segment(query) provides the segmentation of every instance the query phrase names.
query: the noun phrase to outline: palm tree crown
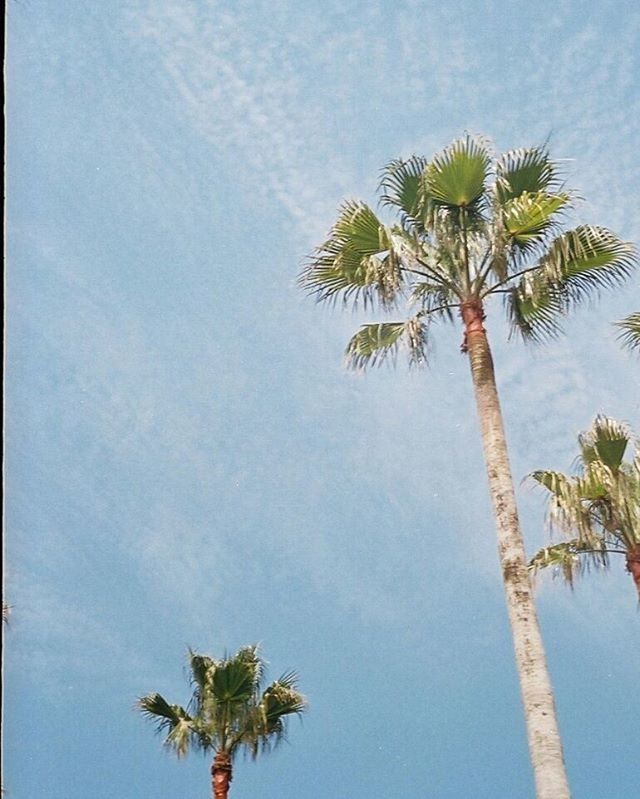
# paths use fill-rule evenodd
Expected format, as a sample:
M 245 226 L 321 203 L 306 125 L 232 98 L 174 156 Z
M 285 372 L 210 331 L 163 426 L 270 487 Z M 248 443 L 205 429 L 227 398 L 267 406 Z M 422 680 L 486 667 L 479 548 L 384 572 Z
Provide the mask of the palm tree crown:
M 599 288 L 616 285 L 626 278 L 637 262 L 634 248 L 603 227 L 585 224 L 568 230 L 561 230 L 576 197 L 565 189 L 557 164 L 552 161 L 545 147 L 511 150 L 495 158 L 487 141 L 469 136 L 454 142 L 430 161 L 418 156 L 390 162 L 383 170 L 379 187 L 381 203 L 397 212 L 398 222 L 387 226 L 364 201 L 345 201 L 326 241 L 315 250 L 302 274 L 301 283 L 320 300 L 352 302 L 378 306 L 385 313 L 406 299 L 415 310 L 408 319 L 363 325 L 347 346 L 347 363 L 357 368 L 378 363 L 404 343 L 413 364 L 427 360 L 429 323 L 441 318 L 452 320 L 457 310 L 467 325 L 474 313 L 483 318 L 483 306 L 490 297 L 501 295 L 513 332 L 533 342 L 560 332 L 559 317 Z
M 529 563 L 533 572 L 549 567 L 559 570 L 571 586 L 575 577 L 593 566 L 608 567 L 611 554 L 623 554 L 640 594 L 640 447 L 636 444 L 630 462 L 623 459 L 633 437 L 625 425 L 603 416 L 598 416 L 589 430 L 578 437 L 580 452 L 577 461 L 576 475 L 566 475 L 560 472 L 544 470 L 534 472 L 530 477 L 549 493 L 549 518 L 551 527 L 568 539 L 540 550 Z
M 297 691 L 297 675 L 290 671 L 262 690 L 264 664 L 258 654 L 258 646 L 248 646 L 239 650 L 235 655 L 219 660 L 189 650 L 189 662 L 193 692 L 188 708 L 169 703 L 159 693 L 151 693 L 139 699 L 138 706 L 142 713 L 156 722 L 158 732 L 166 733 L 165 744 L 176 752 L 179 757 L 183 756 L 192 748 L 226 754 L 231 758 L 242 748 L 253 757 L 279 743 L 285 737 L 287 717 L 304 713 L 307 705 L 305 697 Z

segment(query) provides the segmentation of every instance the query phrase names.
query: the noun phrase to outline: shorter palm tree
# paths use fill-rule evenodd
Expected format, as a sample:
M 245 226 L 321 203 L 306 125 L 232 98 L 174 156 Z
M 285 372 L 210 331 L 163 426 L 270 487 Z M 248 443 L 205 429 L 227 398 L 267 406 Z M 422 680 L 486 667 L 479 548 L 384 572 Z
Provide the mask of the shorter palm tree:
M 634 439 L 626 425 L 604 416 L 598 416 L 589 430 L 578 437 L 580 452 L 576 462 L 576 474 L 570 476 L 554 471 L 535 471 L 530 477 L 546 489 L 550 496 L 548 515 L 551 527 L 568 539 L 543 548 L 530 560 L 529 567 L 533 573 L 550 566 L 560 572 L 569 584 L 573 586 L 574 578 L 594 566 L 608 568 L 611 555 L 624 555 L 627 569 L 632 576 L 640 597 L 640 447 L 635 440 L 631 461 L 624 461 L 625 452 Z
M 632 349 L 636 349 L 640 350 L 640 312 L 636 312 L 631 314 L 616 324 L 621 330 L 619 337 L 625 347 Z
M 287 717 L 304 713 L 307 706 L 306 698 L 297 690 L 297 675 L 292 672 L 286 673 L 263 690 L 261 686 L 264 673 L 264 663 L 259 656 L 257 645 L 241 648 L 235 655 L 219 660 L 189 650 L 189 661 L 193 694 L 186 710 L 181 706 L 168 703 L 159 693 L 152 693 L 138 699 L 137 706 L 143 714 L 157 723 L 157 732 L 166 733 L 165 745 L 174 750 L 180 759 L 192 748 L 215 753 L 211 769 L 213 799 L 226 799 L 231 781 L 234 756 L 242 749 L 254 758 L 281 742 L 285 738 Z

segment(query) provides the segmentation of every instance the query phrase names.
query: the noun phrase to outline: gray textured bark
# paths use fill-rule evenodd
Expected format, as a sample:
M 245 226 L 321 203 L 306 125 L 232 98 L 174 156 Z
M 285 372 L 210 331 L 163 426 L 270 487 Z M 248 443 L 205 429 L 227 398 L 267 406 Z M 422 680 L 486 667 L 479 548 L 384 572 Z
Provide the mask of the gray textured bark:
M 499 553 L 525 714 L 529 747 L 538 799 L 569 799 L 570 795 L 551 685 L 528 573 L 523 539 L 521 534 L 491 353 L 482 321 L 482 308 L 477 306 L 465 313 L 466 341 L 482 435 L 483 446 L 492 502 L 497 528 Z

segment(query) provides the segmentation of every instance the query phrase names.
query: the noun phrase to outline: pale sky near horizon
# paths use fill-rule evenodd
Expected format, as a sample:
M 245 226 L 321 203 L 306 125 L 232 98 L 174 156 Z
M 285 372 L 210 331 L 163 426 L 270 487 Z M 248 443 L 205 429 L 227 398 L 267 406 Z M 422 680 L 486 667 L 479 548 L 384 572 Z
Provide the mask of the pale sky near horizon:
M 343 370 L 342 353 L 361 316 L 316 306 L 295 287 L 305 255 L 323 238 L 343 197 L 361 197 L 374 205 L 379 169 L 391 159 L 416 152 L 429 156 L 465 131 L 488 135 L 499 149 L 549 141 L 583 200 L 577 218 L 609 226 L 625 239 L 640 241 L 637 207 L 640 13 L 633 2 L 496 2 L 228 0 L 14 0 L 8 4 L 8 129 L 5 590 L 14 612 L 5 631 L 4 776 L 8 799 L 123 799 L 209 796 L 208 762 L 195 754 L 178 763 L 133 708 L 136 697 L 154 689 L 178 703 L 187 703 L 186 648 L 218 654 L 260 641 L 273 676 L 294 667 L 312 707 L 302 723 L 292 722 L 288 745 L 257 763 L 238 761 L 231 798 L 531 799 L 533 788 L 467 364 L 459 352 L 460 329 L 439 329 L 430 370 L 409 373 L 404 364 L 358 376 Z M 537 597 L 575 799 L 631 799 L 637 792 L 639 623 L 633 587 L 620 562 L 606 575 L 591 575 L 571 592 L 557 581 L 542 580 Z M 640 432 L 640 361 L 619 348 L 611 322 L 640 308 L 639 277 L 566 322 L 567 337 L 536 350 L 508 341 L 500 307 L 488 318 L 528 549 L 545 542 L 543 499 L 519 483 L 532 468 L 570 468 L 577 435 L 599 411 L 626 420 Z

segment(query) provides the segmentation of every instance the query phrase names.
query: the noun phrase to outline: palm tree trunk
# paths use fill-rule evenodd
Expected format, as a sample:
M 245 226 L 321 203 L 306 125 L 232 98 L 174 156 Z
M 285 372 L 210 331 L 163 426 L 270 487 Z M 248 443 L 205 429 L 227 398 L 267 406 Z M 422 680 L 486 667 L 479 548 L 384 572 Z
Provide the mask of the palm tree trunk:
M 504 430 L 491 353 L 483 324 L 484 314 L 480 303 L 467 303 L 461 308 L 465 329 L 465 347 L 469 354 L 471 371 L 481 428 L 484 454 L 497 529 L 499 553 L 527 726 L 528 739 L 538 799 L 569 799 L 570 795 L 566 774 L 551 684 L 527 569 L 523 538 L 520 529 Z
M 218 752 L 215 757 L 211 768 L 212 782 L 212 790 L 214 799 L 227 799 L 229 790 L 230 783 L 232 779 L 232 768 L 230 756 L 225 752 Z

